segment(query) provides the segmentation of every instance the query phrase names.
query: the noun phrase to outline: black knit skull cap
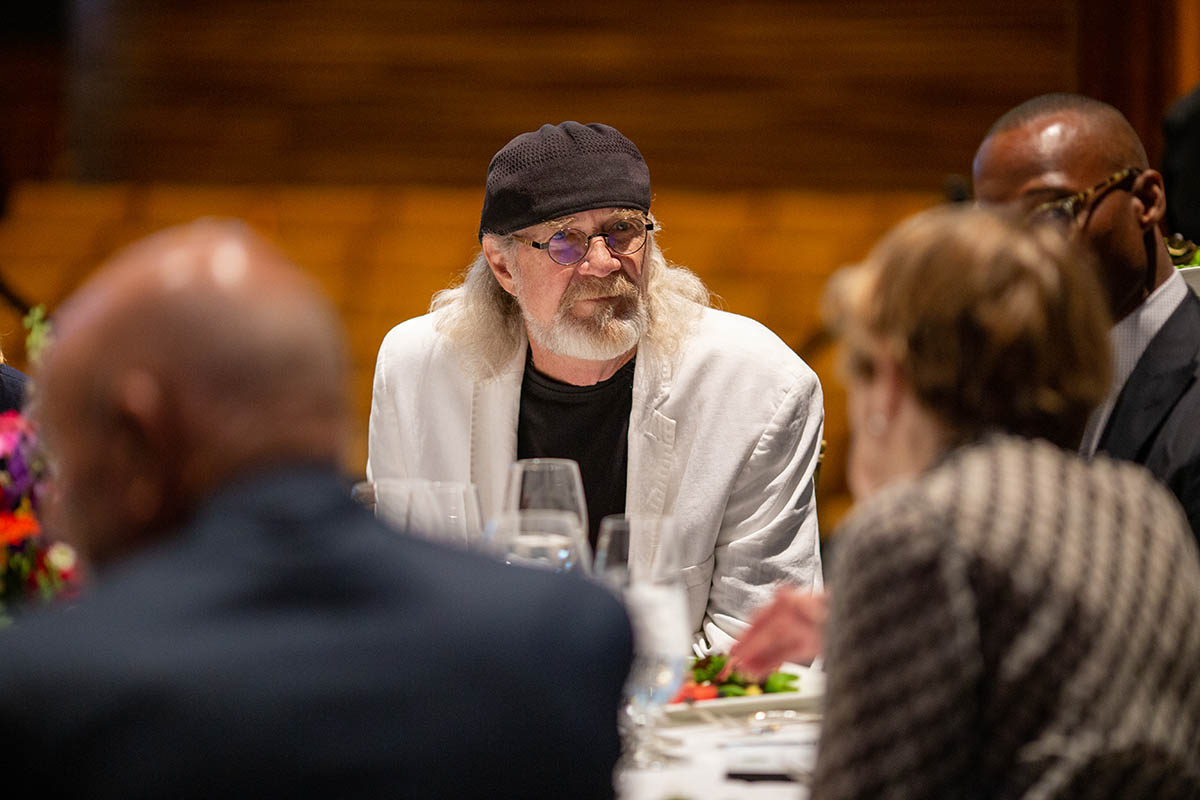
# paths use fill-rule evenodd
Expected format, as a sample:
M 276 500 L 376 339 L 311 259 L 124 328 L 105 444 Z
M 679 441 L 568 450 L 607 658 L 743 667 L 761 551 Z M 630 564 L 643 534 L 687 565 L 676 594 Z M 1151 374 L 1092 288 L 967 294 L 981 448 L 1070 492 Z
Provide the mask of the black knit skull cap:
M 504 235 L 549 220 L 596 208 L 633 208 L 648 214 L 651 200 L 649 170 L 640 152 L 634 144 L 613 127 L 599 123 L 580 124 L 571 120 L 555 125 L 545 124 L 539 130 L 518 135 L 497 152 L 489 166 L 479 232 L 480 240 L 485 233 Z

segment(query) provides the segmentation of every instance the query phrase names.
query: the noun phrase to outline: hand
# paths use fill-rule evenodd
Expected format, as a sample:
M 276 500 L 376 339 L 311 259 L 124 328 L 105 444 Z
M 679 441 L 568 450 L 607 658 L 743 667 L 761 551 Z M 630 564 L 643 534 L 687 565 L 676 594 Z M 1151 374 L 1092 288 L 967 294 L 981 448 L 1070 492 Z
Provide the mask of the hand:
M 796 589 L 783 589 L 778 592 L 772 602 L 759 611 L 752 620 L 749 628 L 731 649 L 726 672 L 736 669 L 752 678 L 763 678 L 785 661 L 809 664 L 823 649 L 824 628 L 828 613 L 828 596 L 824 593 L 813 594 Z

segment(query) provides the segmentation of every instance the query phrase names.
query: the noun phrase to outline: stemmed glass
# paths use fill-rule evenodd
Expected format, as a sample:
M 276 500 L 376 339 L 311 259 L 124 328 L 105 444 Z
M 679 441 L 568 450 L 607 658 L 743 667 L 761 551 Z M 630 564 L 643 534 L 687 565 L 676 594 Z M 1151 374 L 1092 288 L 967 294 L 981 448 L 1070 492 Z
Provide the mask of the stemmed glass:
M 538 509 L 503 512 L 495 518 L 489 528 L 490 545 L 493 551 L 503 556 L 507 564 L 545 568 L 557 572 L 584 570 L 584 554 L 580 547 L 579 521 L 576 514 L 569 511 Z
M 475 486 L 469 483 L 434 481 L 419 479 L 380 479 L 373 483 L 374 510 L 377 516 L 393 526 L 411 533 L 465 548 L 478 539 L 482 530 L 480 506 Z
M 623 593 L 629 582 L 630 518 L 626 515 L 610 515 L 601 520 L 593 564 L 593 574 L 617 593 Z
M 587 540 L 588 518 L 586 502 L 578 463 L 569 459 L 538 459 L 518 459 L 510 468 L 502 508 L 505 513 L 544 511 L 566 512 L 574 517 L 575 523 L 569 533 L 575 540 L 574 546 L 578 564 L 585 573 L 591 570 L 591 550 Z
M 653 728 L 661 722 L 662 708 L 684 680 L 691 647 L 691 627 L 688 620 L 685 588 L 682 581 L 681 556 L 671 517 L 644 514 L 627 514 L 606 517 L 602 520 L 597 544 L 596 575 L 622 595 L 634 632 L 634 664 L 625 688 L 628 701 L 626 709 L 632 728 L 627 757 L 632 766 L 641 768 L 661 765 L 671 759 L 654 743 Z

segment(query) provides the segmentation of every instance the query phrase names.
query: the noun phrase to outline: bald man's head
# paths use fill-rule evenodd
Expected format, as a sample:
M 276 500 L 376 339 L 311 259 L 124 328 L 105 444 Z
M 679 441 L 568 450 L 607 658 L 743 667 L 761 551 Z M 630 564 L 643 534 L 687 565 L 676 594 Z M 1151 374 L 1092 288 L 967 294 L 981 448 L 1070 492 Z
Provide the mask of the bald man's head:
M 1077 213 L 1068 233 L 1081 239 L 1096 254 L 1112 314 L 1116 320 L 1128 314 L 1170 275 L 1170 265 L 1156 228 L 1165 214 L 1165 195 L 1160 174 L 1148 168 L 1145 151 L 1133 128 L 1119 111 L 1105 103 L 1077 95 L 1044 95 L 1017 106 L 997 120 L 978 149 L 973 164 L 975 197 L 981 205 L 1023 216 L 1043 205 L 1103 186 L 1076 207 Z M 1124 180 L 1109 180 L 1123 172 Z
M 1020 129 L 1047 117 L 1066 114 L 1087 122 L 1098 137 L 1098 144 L 1111 172 L 1129 166 L 1145 169 L 1150 166 L 1142 143 L 1133 127 L 1119 110 L 1109 104 L 1083 95 L 1063 93 L 1053 93 L 1034 97 L 1009 110 L 994 122 L 985 137 L 985 141 L 996 135 Z
M 227 221 L 200 221 L 151 236 L 113 257 L 55 316 L 56 340 L 41 369 L 36 412 L 55 465 L 56 519 L 65 535 L 98 561 L 136 546 L 188 513 L 209 492 L 243 472 L 295 461 L 337 463 L 342 453 L 346 429 L 346 364 L 344 340 L 335 312 L 302 274 L 244 224 Z

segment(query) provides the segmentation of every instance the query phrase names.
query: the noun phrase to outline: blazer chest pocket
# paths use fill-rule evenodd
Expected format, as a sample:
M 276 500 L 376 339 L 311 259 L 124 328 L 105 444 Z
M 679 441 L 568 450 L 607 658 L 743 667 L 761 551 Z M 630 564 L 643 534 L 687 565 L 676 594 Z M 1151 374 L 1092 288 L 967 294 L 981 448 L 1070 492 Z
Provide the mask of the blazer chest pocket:
M 715 559 L 715 555 L 710 555 L 705 561 L 684 568 L 681 572 L 683 579 L 688 590 L 693 588 L 702 584 L 706 586 L 710 583 Z

